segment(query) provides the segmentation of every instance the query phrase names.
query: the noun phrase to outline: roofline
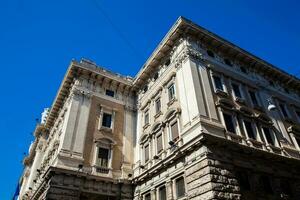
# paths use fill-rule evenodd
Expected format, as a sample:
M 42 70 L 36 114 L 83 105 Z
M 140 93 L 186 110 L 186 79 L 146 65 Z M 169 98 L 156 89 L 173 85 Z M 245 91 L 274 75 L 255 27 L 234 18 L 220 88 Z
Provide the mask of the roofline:
M 214 39 L 220 42 L 237 51 L 243 55 L 248 57 L 258 62 L 264 66 L 268 67 L 270 70 L 274 70 L 279 73 L 285 76 L 288 76 L 290 80 L 289 82 L 293 80 L 297 82 L 300 86 L 300 79 L 297 77 L 277 67 L 258 57 L 241 48 L 237 46 L 225 39 L 211 32 L 188 19 L 184 17 L 180 16 L 172 26 L 171 28 L 163 38 L 162 40 L 154 50 L 149 57 L 137 74 L 134 79 L 134 84 L 136 84 L 142 74 L 149 68 L 149 64 L 154 60 L 157 55 L 166 44 L 170 37 L 171 36 L 181 27 L 185 25 L 189 26 Z

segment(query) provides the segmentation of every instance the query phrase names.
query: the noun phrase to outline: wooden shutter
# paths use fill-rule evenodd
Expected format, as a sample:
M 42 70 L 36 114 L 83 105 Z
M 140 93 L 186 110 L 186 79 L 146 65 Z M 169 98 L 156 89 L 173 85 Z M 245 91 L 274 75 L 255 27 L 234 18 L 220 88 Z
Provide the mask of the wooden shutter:
M 157 135 L 157 153 L 161 152 L 163 149 L 163 144 L 162 135 L 161 133 L 158 137 Z
M 178 130 L 178 126 L 177 122 L 173 123 L 171 126 L 171 130 L 172 140 L 176 140 L 179 136 Z

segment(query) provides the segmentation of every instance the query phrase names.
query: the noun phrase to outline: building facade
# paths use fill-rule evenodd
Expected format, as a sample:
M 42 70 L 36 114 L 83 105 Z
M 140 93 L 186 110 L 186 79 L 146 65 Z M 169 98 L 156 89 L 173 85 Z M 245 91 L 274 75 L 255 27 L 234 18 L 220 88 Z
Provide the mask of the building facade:
M 21 181 L 20 199 L 132 199 L 136 200 L 215 199 L 300 199 L 300 79 L 286 73 L 186 19 L 180 17 L 146 62 L 135 78 L 125 77 L 108 71 L 87 60 L 72 61 L 46 119 L 35 128 L 35 140 L 31 146 L 28 155 L 24 160 L 25 168 Z

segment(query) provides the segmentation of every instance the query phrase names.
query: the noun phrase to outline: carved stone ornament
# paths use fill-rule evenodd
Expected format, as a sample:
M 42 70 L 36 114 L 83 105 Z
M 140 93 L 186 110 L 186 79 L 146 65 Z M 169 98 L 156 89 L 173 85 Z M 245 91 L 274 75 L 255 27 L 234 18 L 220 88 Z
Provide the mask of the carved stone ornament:
M 204 59 L 203 54 L 196 50 L 188 46 L 185 46 L 183 50 L 177 57 L 175 60 L 175 66 L 176 68 L 180 66 L 180 65 L 186 61 L 186 59 L 191 58 L 197 60 L 202 60 Z

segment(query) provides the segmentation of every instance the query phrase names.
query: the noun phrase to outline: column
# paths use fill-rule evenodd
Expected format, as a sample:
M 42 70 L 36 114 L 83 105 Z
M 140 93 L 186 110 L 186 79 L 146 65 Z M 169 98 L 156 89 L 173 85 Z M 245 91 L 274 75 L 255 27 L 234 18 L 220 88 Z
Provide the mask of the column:
M 173 196 L 172 181 L 171 180 L 167 180 L 165 185 L 166 189 L 166 192 L 167 200 L 173 200 Z
M 151 190 L 151 200 L 156 200 L 156 189 L 154 188 L 152 189 Z

